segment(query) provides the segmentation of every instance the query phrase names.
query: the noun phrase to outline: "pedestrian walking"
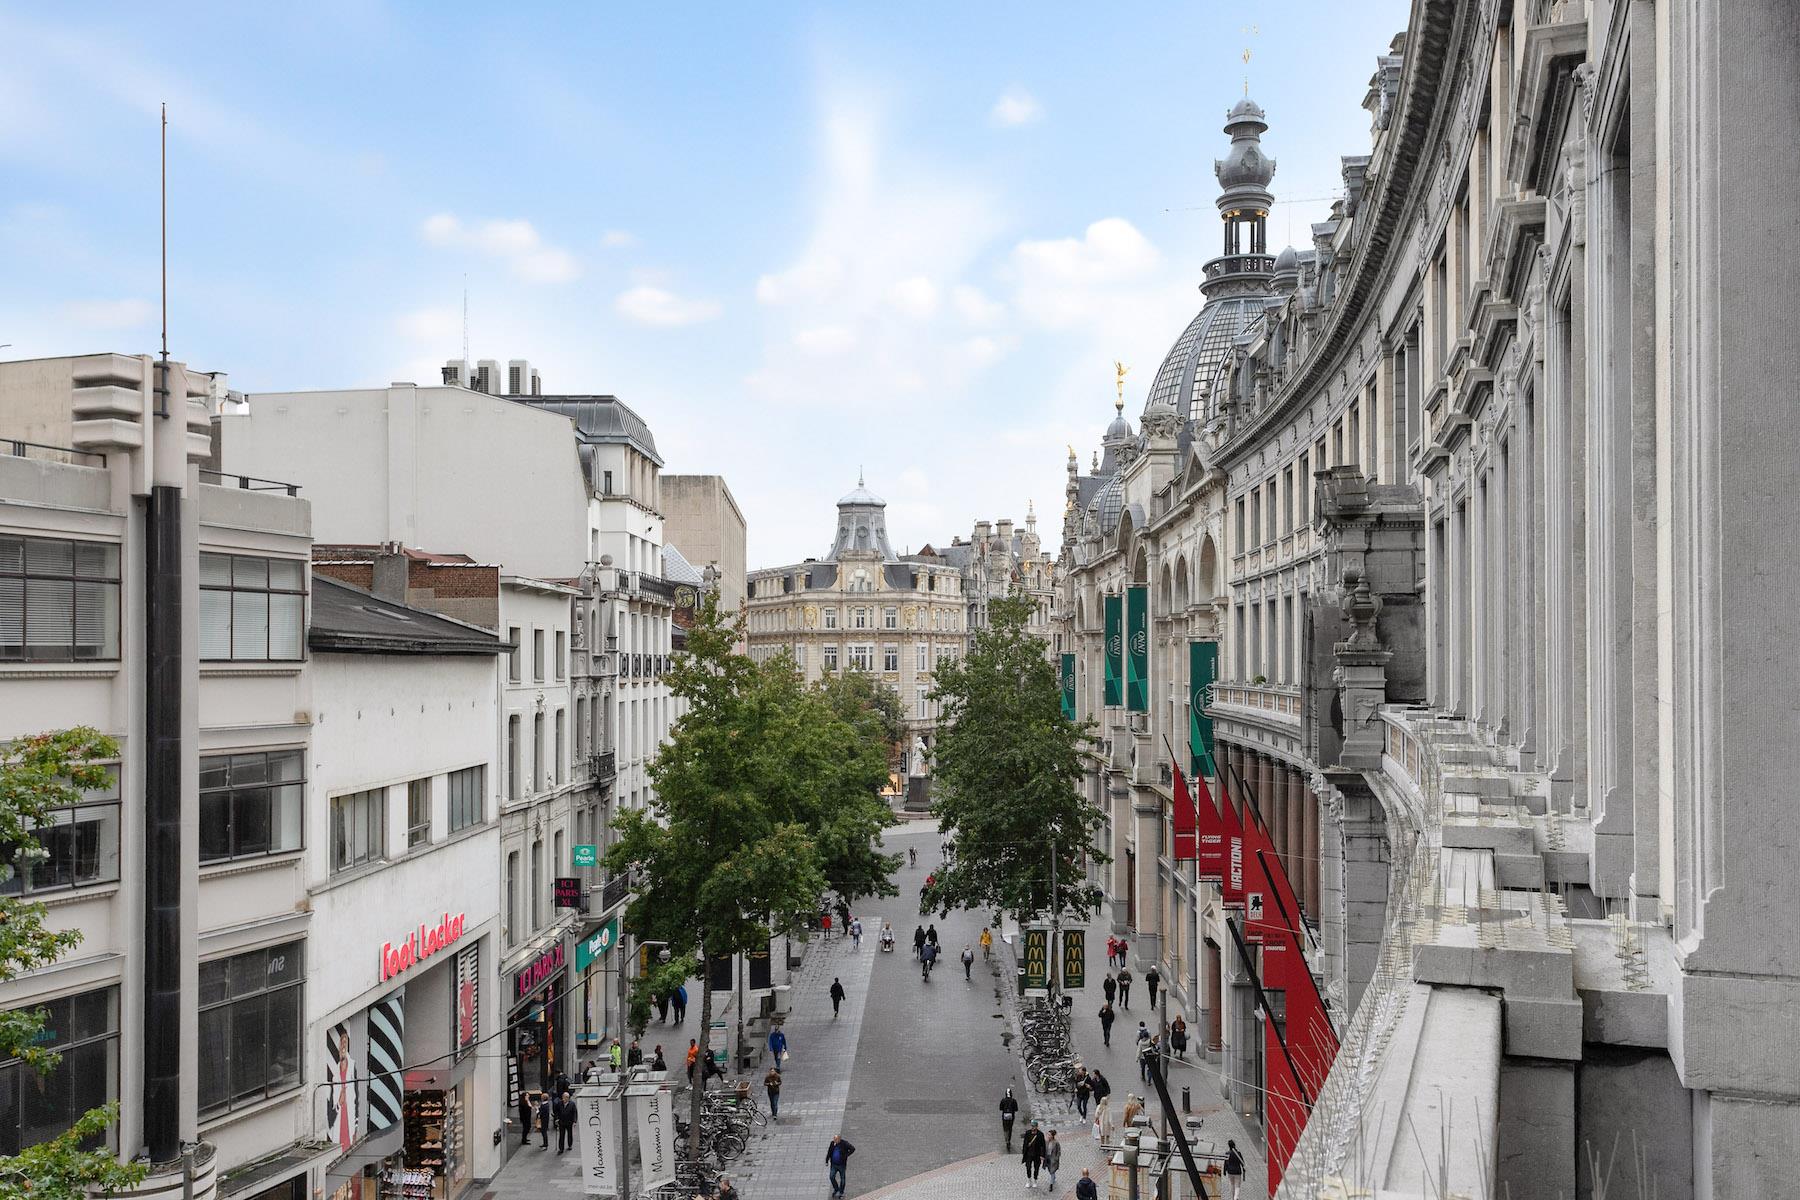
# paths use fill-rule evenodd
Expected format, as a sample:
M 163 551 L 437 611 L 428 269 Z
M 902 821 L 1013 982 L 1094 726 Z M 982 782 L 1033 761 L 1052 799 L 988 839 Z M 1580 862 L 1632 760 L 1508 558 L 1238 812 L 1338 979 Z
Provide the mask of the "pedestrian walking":
M 913 937 L 914 953 L 915 959 L 919 958 L 923 947 L 926 943 L 926 933 L 924 927 L 921 925 L 915 927 L 915 933 Z
M 1188 1042 L 1187 1025 L 1183 1017 L 1178 1014 L 1171 1023 L 1169 1036 L 1171 1047 L 1177 1056 L 1185 1060 L 1185 1054 Z
M 839 1135 L 834 1135 L 827 1149 L 826 1160 L 828 1167 L 828 1179 L 830 1183 L 834 1200 L 843 1200 L 847 1187 L 847 1163 L 849 1158 L 855 1151 L 854 1146 Z
M 1010 1086 L 1005 1092 L 999 1104 L 999 1109 L 1006 1151 L 1011 1152 L 1013 1129 L 1018 1111 L 1018 1103 Z
M 558 1151 L 559 1155 L 573 1148 L 573 1131 L 578 1113 L 570 1092 L 566 1090 L 561 1095 L 561 1099 L 556 1108 L 555 1115 L 558 1134 Z
M 1087 1116 L 1087 1108 L 1092 1092 L 1092 1086 L 1089 1076 L 1084 1072 L 1078 1074 L 1074 1091 L 1077 1112 L 1084 1120 Z
M 939 945 L 939 936 L 934 923 L 927 927 L 926 934 L 926 942 L 935 947 Z
M 1129 1011 L 1129 995 L 1133 977 L 1128 968 L 1121 968 L 1117 975 L 1119 1006 Z
M 521 1091 L 519 1102 L 519 1116 L 522 1133 L 521 1146 L 528 1145 L 533 1123 L 534 1107 L 533 1094 L 527 1091 Z
M 721 1176 L 718 1187 L 714 1194 L 714 1200 L 741 1200 L 741 1193 L 737 1190 L 728 1177 Z
M 677 1025 L 683 1024 L 689 1001 L 687 990 L 684 985 L 678 985 L 672 996 L 671 1003 L 674 1010 L 674 1020 Z
M 1106 942 L 1106 960 L 1109 970 L 1117 965 L 1117 953 L 1118 939 L 1112 935 L 1108 935 Z
M 639 1040 L 634 1038 L 627 1052 L 626 1059 L 626 1067 L 634 1068 L 643 1064 L 643 1054 Z
M 782 1073 L 772 1066 L 765 1076 L 763 1081 L 770 1108 L 771 1119 L 779 1116 L 779 1103 L 782 1084 Z
M 1118 965 L 1122 970 L 1127 966 L 1128 960 L 1129 948 L 1127 940 L 1122 937 L 1118 941 L 1117 955 L 1118 959 Z
M 694 1080 L 694 1073 L 699 1057 L 699 1052 L 696 1039 L 690 1039 L 690 1044 L 686 1053 L 686 1073 L 690 1086 Z
M 1156 1051 L 1156 1043 L 1153 1037 L 1140 1040 L 1138 1047 L 1138 1064 L 1142 1081 L 1147 1085 L 1152 1082 L 1152 1066 Z
M 662 1046 L 658 1043 L 655 1047 L 650 1069 L 657 1072 L 666 1072 L 668 1067 Z
M 1090 1169 L 1084 1168 L 1081 1176 L 1076 1185 L 1074 1193 L 1076 1200 L 1099 1200 L 1097 1186 L 1091 1177 Z
M 1096 1102 L 1104 1101 L 1109 1098 L 1112 1090 L 1110 1083 L 1103 1074 L 1096 1068 L 1091 1072 L 1090 1079 Z
M 660 1023 L 667 1023 L 669 1018 L 669 1012 L 671 1000 L 671 995 L 667 992 L 663 992 L 656 995 L 655 1002 L 658 1010 Z
M 1150 1009 L 1155 1009 L 1157 1000 L 1157 992 L 1161 983 L 1161 976 L 1154 963 L 1144 973 L 1143 980 Z
M 719 1063 L 717 1054 L 710 1052 L 703 1059 L 702 1079 L 701 1086 L 703 1091 L 713 1078 L 724 1079 L 726 1073 Z
M 832 925 L 831 913 L 827 910 L 821 914 L 821 928 L 824 940 L 829 941 L 831 937 Z
M 1103 1044 L 1109 1047 L 1111 1030 L 1115 1018 L 1115 1014 L 1110 1000 L 1104 1003 L 1098 1013 L 1103 1035 Z
M 783 1026 L 775 1025 L 768 1035 L 767 1044 L 772 1060 L 772 1069 L 778 1074 L 782 1071 L 788 1047 L 788 1040 Z
M 1244 1161 L 1233 1140 L 1228 1139 L 1228 1146 L 1223 1166 L 1223 1170 L 1230 1188 L 1230 1200 L 1239 1200 L 1245 1169 Z
M 839 978 L 835 977 L 829 993 L 833 1008 L 834 1019 L 838 1018 L 840 1005 L 847 996 Z
M 1136 1033 L 1135 1041 L 1139 1049 L 1151 1036 L 1145 1022 L 1140 1020 Z
M 863 934 L 863 926 L 860 919 L 852 917 L 849 928 L 854 950 L 860 950 L 860 941 Z
M 1027 1181 L 1027 1189 L 1036 1189 L 1047 1144 L 1043 1133 L 1038 1127 L 1037 1122 L 1034 1120 L 1029 1123 L 1022 1140 L 1021 1155 Z
M 1115 1004 L 1118 987 L 1118 983 L 1113 974 L 1109 971 L 1102 982 L 1102 989 L 1107 1005 Z
M 917 863 L 917 849 L 915 845 L 908 848 L 909 866 L 916 867 Z
M 548 1149 L 550 1128 L 554 1122 L 554 1105 L 549 1092 L 540 1093 L 537 1117 L 541 1141 L 540 1148 Z
M 613 1072 L 617 1074 L 622 1068 L 624 1059 L 622 1045 L 617 1037 L 611 1039 L 608 1051 L 608 1058 Z
M 972 981 L 972 964 L 974 960 L 974 955 L 971 947 L 966 944 L 961 956 L 961 960 L 965 970 L 965 981 Z
M 1053 1191 L 1056 1183 L 1056 1177 L 1061 1165 L 1062 1145 L 1055 1130 L 1050 1130 L 1047 1135 L 1044 1163 L 1044 1169 L 1048 1176 L 1048 1190 Z
M 984 960 L 990 960 L 993 943 L 993 936 L 989 928 L 983 927 L 979 938 Z

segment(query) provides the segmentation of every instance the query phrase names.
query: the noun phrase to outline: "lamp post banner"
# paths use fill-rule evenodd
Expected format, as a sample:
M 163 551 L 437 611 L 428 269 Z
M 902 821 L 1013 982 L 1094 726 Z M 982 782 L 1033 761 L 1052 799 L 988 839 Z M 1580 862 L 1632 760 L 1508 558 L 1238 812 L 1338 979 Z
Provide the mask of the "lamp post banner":
M 1124 661 L 1123 596 L 1109 595 L 1104 597 L 1105 670 L 1104 703 L 1109 708 L 1123 704 Z
M 640 1189 L 646 1192 L 675 1179 L 673 1092 L 666 1090 L 659 1090 L 649 1095 L 637 1097 L 636 1121 L 638 1134 L 641 1172 Z
M 1197 777 L 1203 774 L 1213 755 L 1213 722 L 1208 713 L 1211 697 L 1210 688 L 1217 676 L 1218 644 L 1213 641 L 1192 641 L 1189 645 L 1189 729 L 1190 773 Z
M 1149 691 L 1148 610 L 1148 586 L 1134 586 L 1127 589 L 1126 612 L 1127 661 L 1126 676 L 1126 703 L 1129 712 L 1147 712 Z
M 618 1100 L 598 1088 L 581 1090 L 574 1098 L 577 1111 L 576 1135 L 584 1194 L 600 1196 L 618 1196 L 621 1188 Z
M 1075 655 L 1071 653 L 1063 653 L 1060 657 L 1060 678 L 1062 709 L 1063 717 L 1074 721 L 1076 713 Z

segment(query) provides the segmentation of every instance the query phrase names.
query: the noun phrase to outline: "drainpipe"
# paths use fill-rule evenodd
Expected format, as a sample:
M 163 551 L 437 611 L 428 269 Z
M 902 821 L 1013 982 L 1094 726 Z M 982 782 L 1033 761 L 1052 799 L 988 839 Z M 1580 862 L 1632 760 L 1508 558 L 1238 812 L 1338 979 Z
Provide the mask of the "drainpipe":
M 151 489 L 146 512 L 145 804 L 144 1071 L 143 1113 L 145 1146 L 152 1163 L 172 1163 L 180 1153 L 181 985 L 182 800 L 182 513 L 180 488 L 159 484 Z

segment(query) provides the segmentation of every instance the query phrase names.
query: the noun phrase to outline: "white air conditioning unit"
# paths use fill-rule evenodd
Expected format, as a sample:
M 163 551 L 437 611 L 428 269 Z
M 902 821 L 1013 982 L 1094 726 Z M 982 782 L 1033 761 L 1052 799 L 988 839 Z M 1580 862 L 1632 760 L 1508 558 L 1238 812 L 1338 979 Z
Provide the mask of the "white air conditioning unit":
M 773 1013 L 784 1016 L 792 1012 L 792 988 L 788 985 L 777 985 L 772 990 Z

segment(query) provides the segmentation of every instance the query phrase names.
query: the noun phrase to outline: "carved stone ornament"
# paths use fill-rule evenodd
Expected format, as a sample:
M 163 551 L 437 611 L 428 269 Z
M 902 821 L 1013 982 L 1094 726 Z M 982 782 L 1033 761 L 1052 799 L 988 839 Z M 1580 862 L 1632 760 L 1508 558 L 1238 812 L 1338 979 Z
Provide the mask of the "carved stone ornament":
M 1359 649 L 1375 649 L 1381 647 L 1376 632 L 1376 623 L 1383 606 L 1382 600 L 1371 593 L 1366 578 L 1355 572 L 1346 572 L 1344 578 L 1345 594 L 1340 603 L 1340 610 L 1352 625 L 1352 634 L 1346 645 Z

